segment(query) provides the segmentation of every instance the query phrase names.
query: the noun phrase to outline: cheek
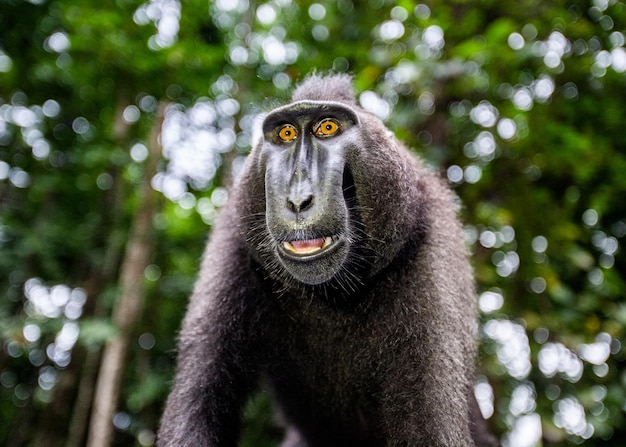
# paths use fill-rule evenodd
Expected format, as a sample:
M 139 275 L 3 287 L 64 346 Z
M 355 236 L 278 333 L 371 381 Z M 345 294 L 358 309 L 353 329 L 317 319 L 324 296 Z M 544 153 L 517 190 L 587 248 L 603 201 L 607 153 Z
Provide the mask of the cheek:
M 266 208 L 269 213 L 276 213 L 279 209 L 279 203 L 282 204 L 286 195 L 287 187 L 286 176 L 279 167 L 272 166 L 268 166 L 265 175 L 265 192 Z

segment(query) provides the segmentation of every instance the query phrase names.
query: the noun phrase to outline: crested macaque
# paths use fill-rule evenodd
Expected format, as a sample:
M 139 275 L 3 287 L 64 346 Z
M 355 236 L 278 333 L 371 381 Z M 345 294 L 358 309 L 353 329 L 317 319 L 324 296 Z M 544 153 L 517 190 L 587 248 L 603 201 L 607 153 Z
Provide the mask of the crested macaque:
M 236 446 L 239 438 L 241 411 L 248 398 L 261 384 L 268 389 L 286 426 L 285 447 L 386 446 L 463 447 L 492 444 L 473 397 L 475 342 L 474 280 L 457 214 L 458 202 L 446 184 L 401 144 L 379 119 L 357 106 L 349 75 L 310 76 L 294 91 L 292 102 L 267 113 L 258 121 L 253 146 L 241 177 L 215 223 L 179 338 L 177 371 L 158 434 L 159 447 Z

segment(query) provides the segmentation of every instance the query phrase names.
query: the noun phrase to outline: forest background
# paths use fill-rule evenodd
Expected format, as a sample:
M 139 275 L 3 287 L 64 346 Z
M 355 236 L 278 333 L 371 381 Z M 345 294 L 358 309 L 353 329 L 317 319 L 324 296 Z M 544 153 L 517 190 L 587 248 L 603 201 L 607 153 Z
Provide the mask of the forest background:
M 615 0 L 430 1 L 282 0 L 115 0 L 0 0 L 0 444 L 7 446 L 153 446 L 159 418 L 171 382 L 177 332 L 208 232 L 249 150 L 253 116 L 287 100 L 291 88 L 312 70 L 353 73 L 360 104 L 380 117 L 394 132 L 450 181 L 462 200 L 466 234 L 477 274 L 481 350 L 476 392 L 485 415 L 505 446 L 621 446 L 626 435 L 625 253 L 622 248 L 626 231 L 626 4 Z M 281 437 L 264 394 L 246 407 L 244 446 L 274 446 Z

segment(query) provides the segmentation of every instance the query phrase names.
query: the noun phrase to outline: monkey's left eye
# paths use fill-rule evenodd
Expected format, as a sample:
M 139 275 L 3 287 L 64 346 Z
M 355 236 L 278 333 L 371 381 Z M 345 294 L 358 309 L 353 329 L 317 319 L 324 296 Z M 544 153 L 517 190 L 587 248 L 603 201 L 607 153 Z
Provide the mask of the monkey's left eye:
M 314 131 L 315 136 L 320 137 L 329 137 L 334 135 L 338 132 L 339 128 L 338 123 L 331 119 L 325 119 L 319 123 L 315 126 Z
M 284 142 L 290 142 L 296 139 L 298 133 L 296 129 L 293 125 L 288 124 L 284 124 L 279 130 L 278 133 L 278 137 Z

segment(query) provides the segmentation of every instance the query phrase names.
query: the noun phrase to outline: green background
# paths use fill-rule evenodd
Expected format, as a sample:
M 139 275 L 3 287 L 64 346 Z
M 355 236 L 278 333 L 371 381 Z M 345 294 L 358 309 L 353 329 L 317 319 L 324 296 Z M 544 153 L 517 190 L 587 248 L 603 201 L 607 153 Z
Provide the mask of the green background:
M 0 435 L 0 444 L 8 446 L 78 446 L 84 443 L 103 346 L 121 333 L 111 316 L 120 301 L 124 255 L 141 215 L 147 215 L 147 261 L 139 287 L 141 310 L 122 332 L 129 342 L 116 414 L 114 445 L 152 445 L 173 372 L 175 339 L 210 225 L 249 148 L 253 116 L 287 100 L 293 86 L 312 70 L 353 73 L 360 103 L 380 115 L 388 127 L 449 180 L 461 198 L 467 239 L 472 251 L 479 291 L 481 355 L 477 391 L 494 431 L 506 446 L 621 446 L 626 435 L 625 256 L 621 248 L 626 231 L 626 5 L 620 1 L 425 1 L 335 1 L 171 0 L 98 2 L 86 0 L 0 0 Z M 246 446 L 275 445 L 280 437 L 267 398 L 260 394 L 245 410 Z M 163 134 L 157 138 L 163 113 Z

